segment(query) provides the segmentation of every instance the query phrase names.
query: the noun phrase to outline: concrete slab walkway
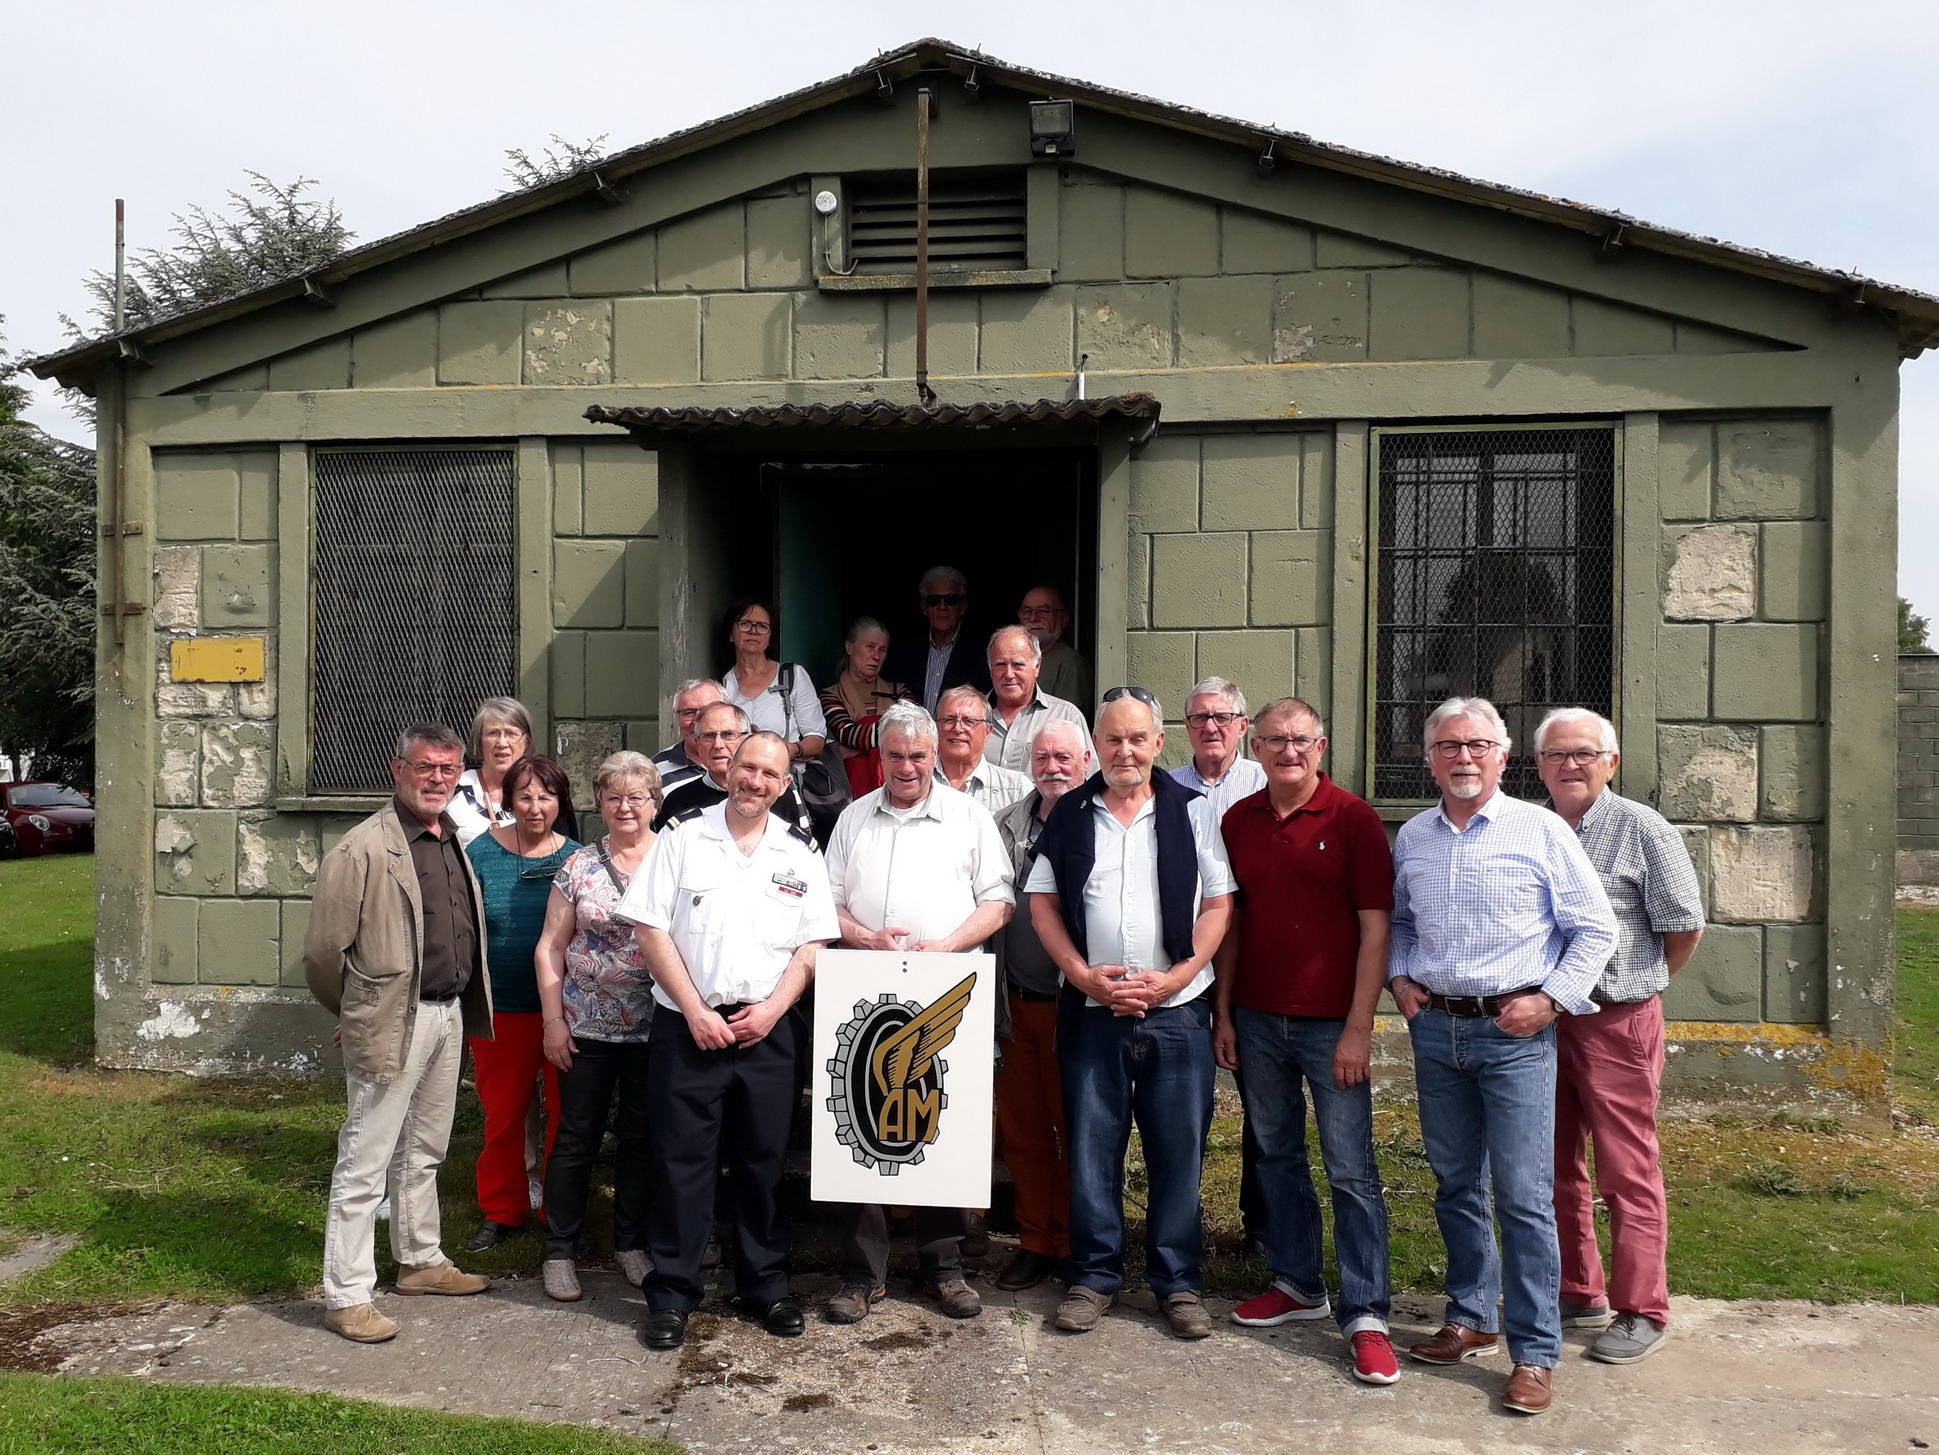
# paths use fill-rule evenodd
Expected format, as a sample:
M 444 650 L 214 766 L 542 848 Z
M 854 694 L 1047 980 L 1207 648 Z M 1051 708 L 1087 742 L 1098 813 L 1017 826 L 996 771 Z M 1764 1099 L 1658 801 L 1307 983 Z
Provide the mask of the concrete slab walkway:
M 1675 1300 L 1674 1336 L 1659 1357 L 1626 1369 L 1586 1360 L 1587 1335 L 1572 1335 L 1556 1382 L 1557 1408 L 1537 1419 L 1504 1414 L 1496 1399 L 1508 1369 L 1500 1356 L 1445 1370 L 1406 1363 L 1398 1386 L 1369 1388 L 1350 1378 L 1332 1325 L 1248 1330 L 1222 1322 L 1212 1338 L 1192 1345 L 1169 1337 L 1147 1294 L 1134 1293 L 1090 1336 L 1061 1335 L 1047 1324 L 1059 1294 L 1052 1285 L 1015 1297 L 989 1292 L 982 1318 L 952 1323 L 901 1288 L 864 1323 L 847 1329 L 812 1322 L 806 1338 L 781 1342 L 712 1304 L 697 1315 L 685 1350 L 651 1354 L 638 1342 L 639 1294 L 612 1274 L 588 1273 L 580 1304 L 550 1304 L 531 1280 L 504 1281 L 476 1299 L 380 1299 L 404 1329 L 391 1345 L 355 1347 L 323 1331 L 316 1302 L 201 1308 L 179 1303 L 42 1335 L 65 1354 L 63 1370 L 307 1388 L 431 1408 L 564 1421 L 672 1438 L 696 1452 L 771 1452 L 775 1455 L 1147 1451 L 1179 1455 L 1247 1455 L 1285 1450 L 1411 1452 L 1499 1451 L 1696 1452 L 1898 1452 L 1939 1446 L 1939 1309 Z M 1440 1302 L 1407 1298 L 1396 1312 L 1396 1342 L 1433 1329 Z M 828 1278 L 802 1278 L 803 1294 L 826 1293 Z

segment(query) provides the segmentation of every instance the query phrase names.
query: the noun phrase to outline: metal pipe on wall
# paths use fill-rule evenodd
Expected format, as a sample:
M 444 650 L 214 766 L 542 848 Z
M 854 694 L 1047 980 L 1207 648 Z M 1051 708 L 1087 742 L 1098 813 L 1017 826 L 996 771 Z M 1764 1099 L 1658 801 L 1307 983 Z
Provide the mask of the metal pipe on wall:
M 915 374 L 918 397 L 924 405 L 934 404 L 937 396 L 928 383 L 928 354 L 927 343 L 928 297 L 929 187 L 928 163 L 931 93 L 927 88 L 920 88 L 917 92 L 917 223 L 916 246 L 916 355 Z

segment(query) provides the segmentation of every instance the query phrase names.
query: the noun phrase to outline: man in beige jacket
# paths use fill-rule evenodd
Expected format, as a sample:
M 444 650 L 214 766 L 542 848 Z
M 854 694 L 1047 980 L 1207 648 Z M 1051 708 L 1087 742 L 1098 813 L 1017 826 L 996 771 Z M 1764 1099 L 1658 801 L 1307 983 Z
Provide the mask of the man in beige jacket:
M 349 832 L 324 859 L 316 881 L 304 953 L 308 984 L 315 998 L 337 1017 L 348 1090 L 348 1115 L 340 1132 L 325 1232 L 324 1273 L 327 1328 L 356 1343 L 379 1343 L 394 1337 L 399 1325 L 375 1309 L 375 1223 L 388 1183 L 392 1251 L 399 1265 L 398 1295 L 470 1295 L 488 1287 L 488 1279 L 460 1272 L 441 1253 L 437 1174 L 449 1144 L 464 1036 L 492 1036 L 489 982 L 482 968 L 483 906 L 477 883 L 446 808 L 463 767 L 463 742 L 448 726 L 411 727 L 399 736 L 392 765 L 395 799 Z

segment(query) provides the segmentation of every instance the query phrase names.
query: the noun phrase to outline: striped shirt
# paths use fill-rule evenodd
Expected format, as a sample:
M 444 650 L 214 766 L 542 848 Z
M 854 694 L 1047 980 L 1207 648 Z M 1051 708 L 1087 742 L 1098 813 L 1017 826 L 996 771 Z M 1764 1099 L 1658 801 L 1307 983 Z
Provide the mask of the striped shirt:
M 1496 791 L 1474 814 L 1464 831 L 1455 829 L 1439 805 L 1402 825 L 1394 847 L 1395 880 L 1389 982 L 1404 975 L 1438 995 L 1479 997 L 1539 986 L 1570 1014 L 1591 1014 L 1598 1008 L 1590 997 L 1619 942 L 1615 916 L 1595 869 L 1573 831 L 1553 812 Z
M 1704 929 L 1705 919 L 1696 873 L 1680 832 L 1652 808 L 1605 789 L 1584 813 L 1577 830 L 1581 844 L 1599 874 L 1616 917 L 1620 940 L 1592 996 L 1605 1005 L 1639 1002 L 1661 993 L 1671 979 L 1661 943 L 1663 934 Z

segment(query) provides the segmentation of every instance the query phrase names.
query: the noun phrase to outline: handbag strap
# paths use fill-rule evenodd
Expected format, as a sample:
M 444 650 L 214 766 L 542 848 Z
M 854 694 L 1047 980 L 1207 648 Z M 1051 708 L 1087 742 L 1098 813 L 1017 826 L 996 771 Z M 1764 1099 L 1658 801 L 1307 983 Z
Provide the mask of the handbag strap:
M 777 687 L 783 698 L 784 713 L 788 737 L 790 742 L 796 741 L 798 737 L 792 700 L 795 675 L 795 664 L 791 662 L 782 662 L 779 667 L 777 675 Z
M 628 883 L 621 876 L 609 853 L 606 840 L 603 836 L 595 845 L 595 853 L 622 900 L 628 891 Z

